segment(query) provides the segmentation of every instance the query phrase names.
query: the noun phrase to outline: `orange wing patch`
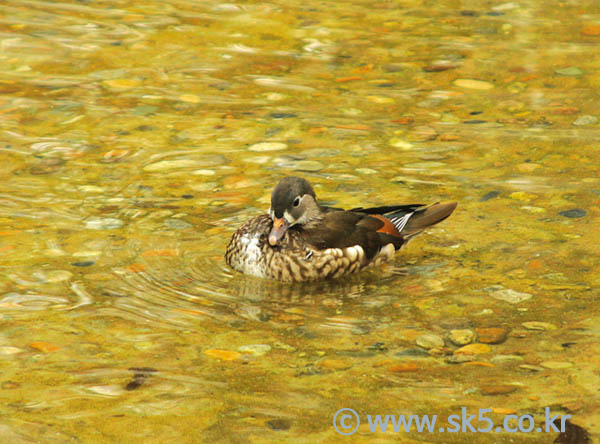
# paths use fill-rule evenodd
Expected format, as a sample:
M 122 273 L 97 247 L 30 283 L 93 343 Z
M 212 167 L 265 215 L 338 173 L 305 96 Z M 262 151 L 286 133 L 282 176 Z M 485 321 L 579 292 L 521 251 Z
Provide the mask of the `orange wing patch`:
M 375 218 L 383 222 L 383 226 L 378 229 L 377 232 L 383 233 L 394 236 L 398 237 L 402 237 L 402 236 L 391 221 L 385 217 L 380 215 L 372 215 L 369 217 Z

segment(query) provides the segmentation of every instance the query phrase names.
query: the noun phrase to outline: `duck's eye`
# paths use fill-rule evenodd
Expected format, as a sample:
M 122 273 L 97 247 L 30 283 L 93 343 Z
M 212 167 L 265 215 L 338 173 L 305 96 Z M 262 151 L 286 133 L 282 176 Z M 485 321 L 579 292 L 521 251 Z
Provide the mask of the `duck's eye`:
M 300 203 L 300 197 L 296 197 L 293 202 L 293 206 L 296 207 L 298 207 Z

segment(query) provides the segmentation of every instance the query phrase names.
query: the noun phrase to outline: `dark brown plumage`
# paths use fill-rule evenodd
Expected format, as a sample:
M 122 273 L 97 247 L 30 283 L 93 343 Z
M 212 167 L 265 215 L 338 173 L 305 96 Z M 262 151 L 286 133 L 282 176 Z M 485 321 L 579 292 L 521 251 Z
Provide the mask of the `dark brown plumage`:
M 243 273 L 285 281 L 305 281 L 332 278 L 355 272 L 369 265 L 375 265 L 391 259 L 396 251 L 411 238 L 426 228 L 447 218 L 456 208 L 456 203 L 438 203 L 428 206 L 417 204 L 354 209 L 346 211 L 341 209 L 321 206 L 317 203 L 314 191 L 306 180 L 298 177 L 284 177 L 273 190 L 269 214 L 256 217 L 240 227 L 232 237 L 225 256 L 226 262 L 233 268 Z

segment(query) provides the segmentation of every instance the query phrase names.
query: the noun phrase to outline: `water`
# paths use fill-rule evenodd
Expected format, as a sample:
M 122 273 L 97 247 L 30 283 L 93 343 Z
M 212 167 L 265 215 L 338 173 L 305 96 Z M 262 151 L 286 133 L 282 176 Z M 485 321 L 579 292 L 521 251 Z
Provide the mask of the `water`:
M 338 408 L 354 408 L 363 419 L 369 414 L 460 414 L 460 408 L 491 408 L 495 425 L 509 412 L 543 420 L 544 408 L 572 416 L 572 421 L 598 438 L 598 298 L 599 136 L 597 104 L 600 9 L 595 2 L 397 2 L 307 2 L 86 2 L 6 1 L 0 8 L 0 152 L 3 162 L 0 192 L 0 339 L 2 414 L 0 440 L 15 443 L 198 442 L 339 442 L 331 421 Z M 309 178 L 322 202 L 343 207 L 457 200 L 460 206 L 451 218 L 411 242 L 390 265 L 340 281 L 290 285 L 239 275 L 224 265 L 223 254 L 230 236 L 242 222 L 267 210 L 271 188 L 286 173 Z M 407 442 L 552 442 L 557 433 L 425 434 L 403 434 Z M 477 336 L 475 354 L 462 355 L 448 338 L 452 330 L 469 330 Z M 372 435 L 364 423 L 352 437 L 353 442 L 395 441 L 395 433 Z M 435 335 L 445 343 L 429 351 L 417 344 L 421 335 Z M 491 343 L 488 328 L 498 328 Z

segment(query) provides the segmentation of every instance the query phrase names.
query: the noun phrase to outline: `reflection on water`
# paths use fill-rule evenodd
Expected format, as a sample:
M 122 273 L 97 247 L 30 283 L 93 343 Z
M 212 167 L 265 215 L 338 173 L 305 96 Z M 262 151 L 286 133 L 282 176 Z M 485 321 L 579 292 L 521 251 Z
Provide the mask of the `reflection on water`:
M 595 2 L 410 2 L 169 2 L 61 2 L 9 0 L 0 5 L 0 180 L 0 350 L 3 442 L 338 442 L 331 418 L 343 406 L 368 414 L 438 414 L 439 418 L 467 409 L 491 408 L 495 423 L 511 413 L 543 419 L 544 408 L 572 415 L 572 422 L 598 438 L 598 266 L 596 226 L 599 217 L 597 59 L 591 56 L 600 41 L 600 10 Z M 452 218 L 411 242 L 390 265 L 341 280 L 290 285 L 240 275 L 226 267 L 222 256 L 230 236 L 242 222 L 268 209 L 270 188 L 286 173 L 307 176 L 323 203 L 345 207 L 452 200 L 461 202 Z M 477 437 L 479 442 L 550 442 L 556 435 L 500 433 Z M 464 443 L 465 436 L 409 433 L 402 440 Z M 395 434 L 371 434 L 364 424 L 352 438 L 357 442 L 397 441 Z

